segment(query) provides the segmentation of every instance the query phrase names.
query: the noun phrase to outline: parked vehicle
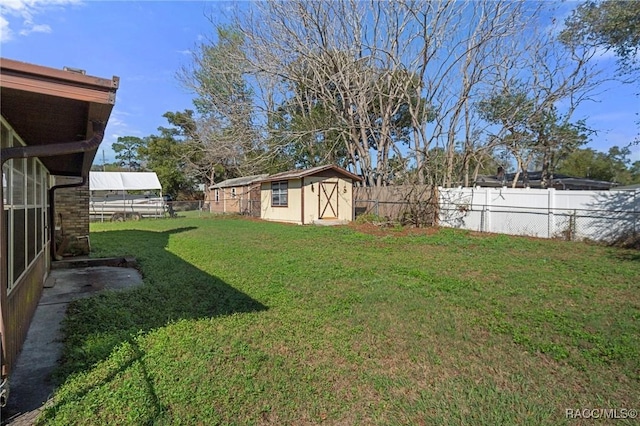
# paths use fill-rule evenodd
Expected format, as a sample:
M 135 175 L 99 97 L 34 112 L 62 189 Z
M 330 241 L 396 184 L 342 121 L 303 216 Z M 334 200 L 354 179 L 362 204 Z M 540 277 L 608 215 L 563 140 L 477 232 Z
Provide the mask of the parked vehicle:
M 103 221 L 107 220 L 114 221 L 137 220 L 147 217 L 159 218 L 165 216 L 167 205 L 162 194 L 162 187 L 155 172 L 90 172 L 90 192 L 89 211 L 91 219 Z
M 167 209 L 167 205 L 162 197 L 150 195 L 120 194 L 112 194 L 91 195 L 89 206 L 91 220 L 112 221 L 139 220 L 143 218 L 159 218 L 164 216 Z

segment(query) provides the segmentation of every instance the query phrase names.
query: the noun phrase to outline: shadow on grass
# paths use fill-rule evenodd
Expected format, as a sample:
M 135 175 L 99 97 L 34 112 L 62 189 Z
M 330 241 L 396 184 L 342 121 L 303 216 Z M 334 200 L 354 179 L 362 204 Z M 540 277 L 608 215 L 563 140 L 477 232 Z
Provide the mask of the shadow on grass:
M 618 260 L 627 261 L 631 261 L 640 262 L 640 249 L 634 251 L 629 249 L 625 250 L 619 249 L 613 249 L 609 252 L 610 256 Z
M 92 235 L 92 243 L 99 248 L 100 254 L 133 256 L 137 258 L 144 280 L 143 286 L 126 291 L 106 292 L 87 299 L 78 300 L 69 304 L 63 325 L 64 347 L 63 356 L 55 377 L 56 382 L 62 383 L 72 374 L 89 371 L 96 363 L 106 360 L 123 342 L 137 348 L 135 336 L 183 319 L 209 318 L 239 313 L 246 313 L 266 310 L 267 307 L 215 276 L 201 270 L 167 250 L 169 239 L 172 235 L 189 231 L 196 228 L 180 228 L 164 232 L 155 232 L 136 230 L 108 231 Z M 78 399 L 95 387 L 107 382 L 108 378 L 104 379 L 71 398 Z M 143 357 L 137 349 L 137 355 L 130 360 L 131 364 Z M 206 252 L 206 247 L 197 246 L 198 253 Z M 68 397 L 64 397 L 55 405 L 63 405 Z M 126 369 L 128 363 L 121 367 Z

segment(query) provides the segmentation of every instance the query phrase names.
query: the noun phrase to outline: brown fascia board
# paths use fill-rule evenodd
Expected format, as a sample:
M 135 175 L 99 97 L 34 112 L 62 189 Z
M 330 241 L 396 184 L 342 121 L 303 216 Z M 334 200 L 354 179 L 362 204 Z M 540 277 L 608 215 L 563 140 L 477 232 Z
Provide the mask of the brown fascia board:
M 56 69 L 12 60 L 0 57 L 0 86 L 13 89 L 66 98 L 82 101 L 115 105 L 115 93 L 119 85 L 119 78 L 114 76 L 111 80 L 63 70 Z
M 47 145 L 21 146 L 11 147 L 2 149 L 2 157 L 0 164 L 12 159 L 17 158 L 50 157 L 68 154 L 78 153 L 95 152 L 104 137 L 104 124 L 96 122 L 93 125 L 93 132 L 94 134 L 90 140 L 76 141 Z M 88 165 L 90 168 L 91 161 Z M 88 174 L 89 168 L 86 169 Z M 82 165 L 87 167 L 87 164 Z

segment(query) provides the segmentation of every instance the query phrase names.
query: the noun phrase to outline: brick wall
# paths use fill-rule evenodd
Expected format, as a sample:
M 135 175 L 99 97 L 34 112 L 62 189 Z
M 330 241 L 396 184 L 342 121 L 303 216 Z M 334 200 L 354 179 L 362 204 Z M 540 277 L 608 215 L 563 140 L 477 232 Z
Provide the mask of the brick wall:
M 65 237 L 68 243 L 63 254 L 69 254 L 80 255 L 89 253 L 89 240 L 85 237 L 89 235 L 89 184 L 88 181 L 82 187 L 60 188 L 55 191 L 55 210 L 57 235 Z M 56 177 L 56 185 L 77 181 L 77 179 L 68 179 Z

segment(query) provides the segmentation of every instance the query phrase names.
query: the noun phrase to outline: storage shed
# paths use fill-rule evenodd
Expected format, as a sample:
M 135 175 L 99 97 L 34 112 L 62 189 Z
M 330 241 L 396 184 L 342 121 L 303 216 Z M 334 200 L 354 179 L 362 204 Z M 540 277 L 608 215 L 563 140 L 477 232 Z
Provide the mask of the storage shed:
M 260 216 L 260 182 L 269 176 L 266 174 L 262 174 L 229 179 L 213 185 L 209 188 L 206 199 L 210 207 L 210 212 L 217 213 L 225 213 L 248 214 L 254 216 Z
M 353 183 L 361 181 L 360 177 L 344 169 L 334 165 L 324 165 L 303 170 L 289 171 L 272 175 L 261 181 L 261 218 L 266 220 L 302 224 L 337 224 L 351 222 L 354 216 L 353 207 Z

